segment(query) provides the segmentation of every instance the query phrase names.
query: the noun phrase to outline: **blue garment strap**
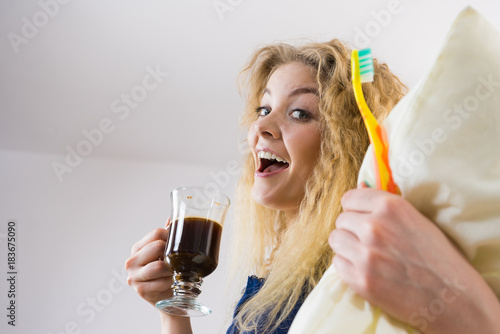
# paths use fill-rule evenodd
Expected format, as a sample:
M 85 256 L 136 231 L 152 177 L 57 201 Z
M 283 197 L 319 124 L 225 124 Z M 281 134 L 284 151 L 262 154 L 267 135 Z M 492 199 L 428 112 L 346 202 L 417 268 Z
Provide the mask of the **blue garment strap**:
M 265 279 L 254 276 L 249 276 L 247 282 L 246 288 L 240 300 L 237 305 L 234 313 L 234 317 L 236 316 L 244 303 L 245 303 L 261 289 L 265 282 Z M 288 333 L 288 331 L 300 307 L 305 299 L 305 297 L 300 299 L 286 319 L 282 322 L 278 328 L 271 332 L 265 334 L 284 334 Z M 263 334 L 263 332 L 256 331 L 254 332 L 240 332 L 234 323 L 229 327 L 229 328 L 226 334 Z

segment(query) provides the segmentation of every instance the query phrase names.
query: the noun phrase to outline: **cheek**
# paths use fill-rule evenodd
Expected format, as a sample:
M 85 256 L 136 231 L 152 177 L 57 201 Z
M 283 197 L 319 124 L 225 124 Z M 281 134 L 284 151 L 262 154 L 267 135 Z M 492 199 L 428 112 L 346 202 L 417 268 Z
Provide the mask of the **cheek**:
M 305 171 L 304 172 L 308 175 L 311 173 L 315 166 L 316 165 L 319 153 L 319 145 L 318 147 L 314 146 L 315 147 L 308 147 L 306 155 L 304 161 L 304 167 Z
M 250 147 L 255 147 L 257 140 L 257 134 L 255 128 L 255 123 L 252 123 L 252 124 L 249 129 L 247 135 L 247 141 Z
M 298 157 L 297 161 L 299 161 L 304 173 L 310 172 L 313 168 L 316 162 L 320 152 L 321 146 L 321 132 L 316 128 L 314 128 L 309 131 L 303 131 L 295 136 L 293 145 L 295 147 L 294 152 L 297 157 Z

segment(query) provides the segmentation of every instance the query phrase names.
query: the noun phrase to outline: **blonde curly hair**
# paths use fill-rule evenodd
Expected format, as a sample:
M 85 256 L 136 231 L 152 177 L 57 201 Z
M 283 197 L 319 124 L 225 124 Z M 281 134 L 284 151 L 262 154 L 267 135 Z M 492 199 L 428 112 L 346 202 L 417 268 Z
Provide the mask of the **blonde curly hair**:
M 275 329 L 285 320 L 304 293 L 309 293 L 317 283 L 331 263 L 333 253 L 327 242 L 329 234 L 335 227 L 335 221 L 342 209 L 340 201 L 343 194 L 356 186 L 357 175 L 369 143 L 368 136 L 355 100 L 351 82 L 350 49 L 341 41 L 336 39 L 323 43 L 312 43 L 297 47 L 292 45 L 280 43 L 263 47 L 257 50 L 239 76 L 241 92 L 245 99 L 246 107 L 241 123 L 247 130 L 257 118 L 255 110 L 259 106 L 269 78 L 279 66 L 298 61 L 311 67 L 314 71 L 319 89 L 319 107 L 321 119 L 321 151 L 313 172 L 306 184 L 305 195 L 301 203 L 298 216 L 285 227 L 284 212 L 267 208 L 256 203 L 251 196 L 254 179 L 255 163 L 250 152 L 244 157 L 243 172 L 237 188 L 235 219 L 236 238 L 234 238 L 233 269 L 245 275 L 256 274 L 267 279 L 261 290 L 241 307 L 235 319 L 241 331 L 255 331 L 264 332 Z M 379 121 L 385 118 L 389 112 L 406 93 L 408 88 L 389 70 L 387 65 L 378 63 L 375 58 L 374 63 L 375 73 L 374 82 L 363 84 L 365 98 L 373 113 Z

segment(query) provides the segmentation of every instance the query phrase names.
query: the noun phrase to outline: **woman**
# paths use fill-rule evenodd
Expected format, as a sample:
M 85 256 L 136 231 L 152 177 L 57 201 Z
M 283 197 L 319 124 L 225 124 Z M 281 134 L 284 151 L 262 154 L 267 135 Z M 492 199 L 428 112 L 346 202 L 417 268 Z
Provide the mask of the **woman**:
M 234 321 L 227 333 L 286 333 L 298 309 L 307 295 L 317 283 L 332 260 L 342 278 L 360 295 L 402 321 L 409 322 L 409 315 L 419 306 L 425 307 L 432 298 L 440 293 L 437 279 L 451 269 L 466 276 L 464 282 L 473 284 L 492 311 L 486 313 L 471 296 L 449 306 L 444 316 L 431 322 L 430 332 L 447 328 L 447 332 L 459 333 L 454 326 L 464 319 L 452 319 L 468 310 L 487 324 L 494 324 L 493 316 L 500 314 L 498 302 L 489 288 L 436 227 L 400 197 L 370 189 L 348 190 L 356 187 L 357 174 L 369 142 L 363 122 L 356 105 L 350 82 L 350 51 L 338 39 L 329 42 L 310 44 L 298 48 L 284 44 L 268 46 L 257 51 L 241 75 L 247 106 L 242 122 L 248 129 L 248 143 L 250 148 L 238 188 L 236 220 L 237 232 L 235 258 L 236 270 L 251 274 L 244 296 L 236 308 Z M 152 304 L 171 295 L 171 273 L 166 263 L 157 259 L 162 257 L 169 230 L 157 229 L 135 244 L 126 265 L 129 275 L 129 282 L 143 298 Z M 382 120 L 406 92 L 406 87 L 384 66 L 375 61 L 375 81 L 363 87 L 367 102 L 377 118 Z M 190 319 L 161 314 L 163 333 L 191 333 Z M 435 254 L 446 254 L 445 260 L 435 262 Z M 411 299 L 402 298 L 409 291 Z M 425 236 L 415 242 L 417 235 Z M 397 227 L 390 231 L 388 225 Z

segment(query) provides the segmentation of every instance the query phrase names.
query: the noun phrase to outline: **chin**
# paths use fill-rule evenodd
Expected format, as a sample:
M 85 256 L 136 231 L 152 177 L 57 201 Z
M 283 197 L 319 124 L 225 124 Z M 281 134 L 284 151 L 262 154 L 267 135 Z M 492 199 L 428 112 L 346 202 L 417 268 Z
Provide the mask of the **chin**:
M 285 210 L 290 208 L 290 203 L 283 197 L 286 192 L 273 189 L 267 189 L 263 187 L 259 187 L 258 185 L 254 185 L 252 189 L 252 195 L 255 202 L 267 208 L 275 210 Z
M 277 209 L 276 204 L 276 194 L 271 190 L 262 189 L 264 188 L 257 185 L 254 185 L 252 189 L 252 196 L 255 202 L 267 208 L 272 209 Z

